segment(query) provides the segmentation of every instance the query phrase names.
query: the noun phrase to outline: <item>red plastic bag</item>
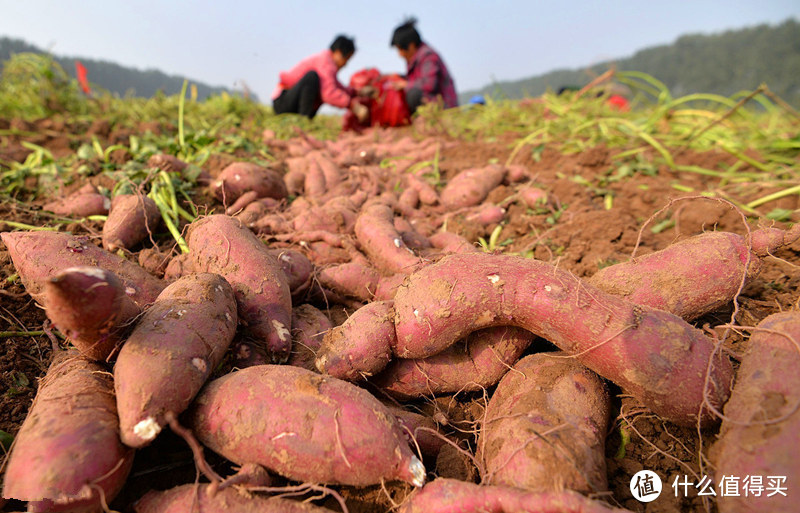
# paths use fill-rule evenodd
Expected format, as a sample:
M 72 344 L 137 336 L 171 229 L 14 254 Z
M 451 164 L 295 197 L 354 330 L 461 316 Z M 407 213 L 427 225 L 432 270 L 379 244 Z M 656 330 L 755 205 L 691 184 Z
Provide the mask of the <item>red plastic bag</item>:
M 83 64 L 80 61 L 76 60 L 75 63 L 77 79 L 80 86 L 82 90 L 85 94 L 90 95 L 91 91 L 88 80 L 88 75 L 87 70 Z
M 406 100 L 405 91 L 402 89 L 398 89 L 395 85 L 399 78 L 395 75 L 382 78 L 380 85 L 380 94 L 376 103 L 376 107 L 372 114 L 374 124 L 387 127 L 394 127 L 410 124 L 410 111 Z
M 400 78 L 396 75 L 381 76 L 380 72 L 375 68 L 366 68 L 355 73 L 351 76 L 350 83 L 351 88 L 358 90 L 368 85 L 375 87 L 378 92 L 378 98 L 358 98 L 357 100 L 368 108 L 370 114 L 365 122 L 360 122 L 351 111 L 347 111 L 343 118 L 343 131 L 352 130 L 357 131 L 370 126 L 379 126 L 392 127 L 410 124 L 410 114 L 403 89 L 397 89 L 394 85 Z

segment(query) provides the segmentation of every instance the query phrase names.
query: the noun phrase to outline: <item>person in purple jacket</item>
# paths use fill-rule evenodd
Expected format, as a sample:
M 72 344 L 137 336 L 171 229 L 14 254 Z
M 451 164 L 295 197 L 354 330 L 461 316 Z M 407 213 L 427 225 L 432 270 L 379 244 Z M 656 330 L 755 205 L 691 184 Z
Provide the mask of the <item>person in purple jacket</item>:
M 367 108 L 355 100 L 357 92 L 351 88 L 343 85 L 338 81 L 337 74 L 340 69 L 345 66 L 355 52 L 354 40 L 339 34 L 328 49 L 304 59 L 289 71 L 281 72 L 279 76 L 280 81 L 272 95 L 273 109 L 276 114 L 297 113 L 313 119 L 320 106 L 324 103 L 337 107 L 351 110 L 359 120 L 369 115 Z
M 407 72 L 404 83 L 398 84 L 405 87 L 407 102 L 412 115 L 422 103 L 441 100 L 445 108 L 458 107 L 458 101 L 454 82 L 443 60 L 435 50 L 422 40 L 420 35 L 415 27 L 416 19 L 412 18 L 406 21 L 395 29 L 389 47 L 396 47 L 400 55 L 407 63 Z

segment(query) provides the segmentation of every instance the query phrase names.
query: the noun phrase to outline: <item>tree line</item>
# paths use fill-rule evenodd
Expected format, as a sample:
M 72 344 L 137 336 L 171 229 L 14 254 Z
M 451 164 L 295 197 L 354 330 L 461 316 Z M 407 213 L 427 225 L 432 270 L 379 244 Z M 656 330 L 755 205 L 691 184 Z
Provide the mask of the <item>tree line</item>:
M 140 70 L 135 68 L 127 67 L 108 61 L 76 57 L 64 57 L 52 55 L 53 60 L 59 64 L 70 77 L 76 78 L 75 60 L 79 60 L 86 68 L 89 80 L 92 85 L 119 96 L 151 97 L 160 92 L 166 95 L 172 95 L 180 93 L 185 77 L 167 74 L 155 69 Z M 0 37 L 0 62 L 4 62 L 10 58 L 12 54 L 29 53 L 46 54 L 50 53 L 22 40 L 5 37 Z M 202 100 L 210 96 L 224 92 L 234 94 L 229 88 L 212 86 L 189 78 L 190 83 L 197 87 L 197 98 Z
M 563 69 L 520 80 L 496 82 L 476 91 L 468 91 L 459 95 L 464 103 L 477 94 L 514 99 L 529 96 L 538 96 L 549 90 L 556 92 L 563 87 L 581 87 L 598 75 L 613 66 L 617 71 L 637 71 L 647 73 L 665 84 L 673 96 L 681 96 L 692 93 L 712 93 L 729 96 L 741 91 L 752 91 L 764 83 L 776 94 L 794 106 L 800 107 L 800 21 L 791 19 L 774 26 L 767 24 L 709 35 L 696 34 L 684 35 L 671 44 L 642 49 L 630 57 L 600 63 L 581 69 Z

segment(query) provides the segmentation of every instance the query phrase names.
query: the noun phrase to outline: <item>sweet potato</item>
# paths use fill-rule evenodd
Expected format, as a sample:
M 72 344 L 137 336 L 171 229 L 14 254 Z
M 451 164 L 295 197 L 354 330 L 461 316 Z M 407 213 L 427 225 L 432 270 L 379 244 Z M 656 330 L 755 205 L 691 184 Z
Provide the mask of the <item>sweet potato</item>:
M 409 187 L 417 191 L 419 200 L 422 204 L 429 205 L 436 205 L 439 201 L 439 196 L 435 189 L 432 186 L 422 179 L 414 175 L 407 175 L 407 182 Z
M 308 503 L 275 497 L 265 497 L 252 494 L 232 488 L 226 488 L 216 492 L 212 497 L 209 492 L 209 484 L 187 484 L 163 491 L 150 491 L 133 505 L 135 513 L 190 513 L 194 512 L 203 513 L 333 513 L 329 509 L 315 506 Z
M 314 271 L 314 266 L 304 254 L 298 251 L 287 248 L 269 250 L 277 259 L 287 279 L 287 283 L 293 300 L 298 300 L 306 294 L 311 284 Z
M 50 278 L 59 272 L 70 267 L 89 266 L 96 266 L 114 273 L 122 280 L 127 295 L 138 305 L 142 307 L 153 302 L 167 283 L 151 275 L 136 264 L 91 244 L 87 237 L 70 235 L 65 233 L 38 231 L 36 232 L 4 232 L 0 235 L 8 250 L 15 267 L 26 290 L 36 301 L 46 307 L 46 300 L 44 296 L 44 286 Z
M 238 319 L 233 289 L 221 276 L 209 273 L 200 273 L 182 277 L 168 286 L 145 313 L 121 349 L 114 367 L 114 379 L 120 423 L 120 435 L 123 442 L 130 447 L 139 448 L 148 444 L 156 437 L 167 422 L 165 415 L 169 412 L 177 416 L 184 411 L 223 357 L 235 334 Z
M 511 183 L 522 182 L 529 178 L 529 172 L 527 168 L 522 165 L 518 165 L 514 164 L 507 167 L 506 179 Z
M 249 226 L 264 216 L 273 213 L 280 206 L 280 202 L 272 198 L 261 198 L 254 201 L 250 202 L 239 211 L 237 208 L 234 215 L 246 225 Z M 235 202 L 231 208 L 237 206 Z
M 90 184 L 86 184 L 74 193 L 64 198 L 46 204 L 41 208 L 59 215 L 79 217 L 84 217 L 94 215 L 104 215 L 108 213 L 111 203 L 109 199 L 100 193 L 94 185 Z
M 607 490 L 605 455 L 605 437 L 609 422 L 610 400 L 605 384 L 597 375 L 573 359 L 565 358 L 563 352 L 532 354 L 519 361 L 500 381 L 487 406 L 478 441 L 479 455 L 485 471 L 484 484 L 506 485 L 538 492 L 551 492 L 567 489 L 589 494 Z
M 277 235 L 291 232 L 291 225 L 280 214 L 267 214 L 247 225 L 256 234 Z
M 296 196 L 302 194 L 304 187 L 305 177 L 308 165 L 307 160 L 303 157 L 290 157 L 285 159 L 287 170 L 283 177 L 284 183 L 287 189 L 288 194 Z
M 407 285 L 398 289 L 395 299 L 397 344 L 394 353 L 403 358 L 420 358 L 438 353 L 476 329 L 500 325 L 515 325 L 528 330 L 552 342 L 602 376 L 616 383 L 658 414 L 678 424 L 695 425 L 700 414 L 702 425 L 708 425 L 717 419 L 703 408 L 706 371 L 712 358 L 713 367 L 706 392 L 710 403 L 718 407 L 727 400 L 732 379 L 732 366 L 727 356 L 714 355 L 714 344 L 700 331 L 673 314 L 636 305 L 606 293 L 549 264 L 520 257 L 478 253 L 465 255 L 451 255 L 410 275 Z
M 531 186 L 522 188 L 518 193 L 519 197 L 524 205 L 532 209 L 540 208 L 546 206 L 548 202 L 548 193 L 539 187 Z
M 326 194 L 328 189 L 324 173 L 318 162 L 314 159 L 309 159 L 308 166 L 305 175 L 304 185 L 303 188 L 305 196 L 312 198 L 319 198 Z
M 406 245 L 394 226 L 392 209 L 386 205 L 376 203 L 364 209 L 356 222 L 355 231 L 358 240 L 363 249 L 373 263 L 381 271 L 388 273 L 411 273 L 420 263 L 419 259 Z
M 541 493 L 531 492 L 512 487 L 485 485 L 481 485 L 453 479 L 439 478 L 417 491 L 398 509 L 398 513 L 632 513 L 628 510 L 618 509 L 601 502 L 590 499 L 578 493 L 567 490 L 550 493 Z
M 326 315 L 310 304 L 303 304 L 292 309 L 292 353 L 289 357 L 287 364 L 317 372 L 316 362 L 317 352 L 322 342 L 322 337 L 334 326 Z M 234 352 L 234 365 L 241 369 L 269 363 L 266 352 L 250 340 L 241 340 L 235 343 Z
M 687 320 L 691 320 L 727 304 L 735 297 L 744 279 L 751 279 L 759 273 L 761 266 L 760 256 L 768 254 L 791 242 L 793 235 L 779 230 L 757 230 L 752 233 L 753 251 L 744 238 L 734 233 L 720 232 L 708 232 L 675 243 L 662 250 L 635 258 L 629 261 L 604 268 L 595 273 L 589 280 L 593 285 L 609 293 L 621 296 L 632 302 L 671 312 Z
M 248 206 L 254 202 L 259 198 L 257 191 L 249 190 L 242 194 L 229 206 L 225 210 L 226 215 L 236 215 L 243 211 Z
M 407 275 L 403 273 L 398 273 L 388 276 L 381 276 L 378 283 L 373 299 L 378 301 L 383 300 L 392 300 L 397 290 L 403 283 Z
M 327 331 L 333 328 L 333 324 L 327 316 L 313 305 L 303 304 L 292 309 L 292 353 L 287 363 L 316 372 L 316 356 L 324 335 Z
M 105 361 L 122 342 L 123 338 L 134 318 L 141 312 L 141 308 L 126 295 L 124 285 L 114 273 L 97 267 L 85 266 L 65 269 L 46 281 L 44 291 L 46 298 L 46 314 L 56 328 L 60 330 L 81 353 L 89 359 Z
M 395 359 L 389 363 L 385 370 L 370 380 L 374 384 L 394 397 L 401 399 L 419 398 L 448 393 L 475 391 L 495 385 L 518 359 L 533 340 L 533 334 L 521 328 L 501 326 L 479 330 L 470 334 L 464 339 L 435 355 L 419 359 Z
M 154 247 L 152 248 L 144 248 L 138 252 L 137 259 L 139 265 L 149 273 L 157 277 L 163 277 L 167 266 L 173 257 L 171 253 L 162 252 L 158 248 Z
M 325 182 L 327 190 L 332 190 L 342 182 L 342 171 L 337 164 L 326 155 L 319 151 L 310 153 L 311 158 L 315 159 L 325 178 Z
M 285 362 L 291 350 L 291 294 L 286 276 L 278 260 L 256 236 L 237 219 L 224 215 L 212 215 L 197 220 L 189 225 L 186 238 L 195 269 L 220 274 L 229 282 L 235 291 L 240 319 L 246 322 L 249 331 L 265 344 L 265 348 L 273 362 Z
M 447 232 L 438 232 L 428 238 L 434 247 L 448 253 L 479 253 L 481 250 L 471 243 L 465 238 L 458 234 Z
M 76 351 L 70 350 L 56 355 L 45 377 L 40 383 L 38 392 L 29 412 L 17 435 L 5 470 L 3 496 L 29 502 L 27 511 L 38 512 L 101 512 L 101 495 L 109 503 L 122 487 L 132 466 L 134 452 L 119 441 L 119 429 L 111 377 L 101 366 L 80 357 Z
M 420 487 L 425 480 L 424 466 L 412 453 L 394 416 L 376 398 L 353 384 L 296 367 L 283 365 L 263 365 L 240 370 L 212 381 L 199 394 L 189 416 L 191 427 L 200 441 L 215 452 L 236 463 L 257 463 L 286 477 L 297 481 L 362 486 L 377 484 L 384 480 L 401 480 Z
M 131 249 L 157 230 L 161 220 L 160 212 L 154 200 L 144 195 L 132 194 L 123 194 L 117 196 L 112 200 L 111 209 L 102 231 L 102 239 L 103 247 L 109 251 L 114 252 L 121 248 L 126 249 Z
M 183 276 L 190 274 L 194 271 L 192 258 L 190 254 L 186 253 L 182 253 L 172 257 L 167 264 L 164 273 L 164 280 L 171 282 Z
M 742 358 L 731 397 L 725 406 L 719 438 L 711 451 L 711 459 L 715 466 L 715 475 L 719 491 L 723 477 L 744 479 L 750 476 L 761 476 L 765 491 L 759 496 L 743 491 L 739 496 L 727 495 L 718 499 L 720 512 L 768 511 L 773 512 L 792 512 L 797 510 L 797 502 L 792 496 L 792 483 L 797 483 L 800 478 L 800 445 L 797 440 L 800 429 L 800 413 L 797 408 L 800 397 L 800 354 L 797 349 L 800 338 L 800 312 L 791 311 L 771 315 L 763 320 L 752 330 L 747 351 Z M 784 488 L 783 494 L 774 491 L 776 485 Z M 785 477 L 783 483 L 776 481 L 776 477 Z
M 485 200 L 491 190 L 501 184 L 505 176 L 505 168 L 496 164 L 492 164 L 481 168 L 471 168 L 461 172 L 451 179 L 441 191 L 440 198 L 441 204 L 450 210 L 478 205 Z
M 322 286 L 344 295 L 364 301 L 368 301 L 372 299 L 377 289 L 381 277 L 377 270 L 360 262 L 349 262 L 324 268 L 319 272 L 318 279 Z
M 497 205 L 485 205 L 477 210 L 475 213 L 471 214 L 466 217 L 466 221 L 477 223 L 482 226 L 487 226 L 499 223 L 504 219 L 507 210 Z
M 387 404 L 388 409 L 397 419 L 403 429 L 412 448 L 418 446 L 422 454 L 426 456 L 436 456 L 440 450 L 447 442 L 444 441 L 444 435 L 438 436 L 434 433 L 439 431 L 438 424 L 429 416 L 413 412 L 401 407 Z
M 427 237 L 417 231 L 415 227 L 407 220 L 401 217 L 395 217 L 393 223 L 402 240 L 409 249 L 417 253 L 421 252 L 423 250 L 433 247 Z
M 337 378 L 352 381 L 360 380 L 381 371 L 390 361 L 395 338 L 395 331 L 391 319 L 393 315 L 392 301 L 375 301 L 355 311 L 345 322 L 326 333 L 317 354 L 316 366 L 319 371 Z
M 416 189 L 409 187 L 404 190 L 399 196 L 397 204 L 398 209 L 405 215 L 408 215 L 418 207 L 420 199 L 419 197 L 419 193 Z
M 253 163 L 243 162 L 234 162 L 223 169 L 216 181 L 212 183 L 211 189 L 214 196 L 227 205 L 233 204 L 244 192 L 255 191 L 258 198 L 268 197 L 280 200 L 286 198 L 288 194 L 283 178 L 279 173 L 271 169 L 263 167 Z

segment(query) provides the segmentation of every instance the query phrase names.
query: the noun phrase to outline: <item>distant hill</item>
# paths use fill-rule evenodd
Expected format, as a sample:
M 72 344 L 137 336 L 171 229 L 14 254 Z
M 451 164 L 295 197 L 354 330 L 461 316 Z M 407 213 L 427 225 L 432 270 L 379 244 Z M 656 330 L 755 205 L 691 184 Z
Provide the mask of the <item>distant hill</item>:
M 72 77 L 76 77 L 75 60 L 79 60 L 86 67 L 90 83 L 121 97 L 128 95 L 139 97 L 150 97 L 160 91 L 167 95 L 179 94 L 185 77 L 167 74 L 155 69 L 140 70 L 135 68 L 126 67 L 110 62 L 79 57 L 65 57 L 53 55 L 54 60 Z M 6 37 L 0 37 L 0 62 L 6 61 L 11 55 L 26 52 L 44 54 L 50 53 L 18 39 L 13 39 Z M 197 87 L 198 98 L 202 100 L 211 95 L 223 92 L 234 93 L 225 87 L 215 87 L 189 78 L 189 82 Z M 250 96 L 257 100 L 253 94 Z
M 775 26 L 766 24 L 709 35 L 694 34 L 680 37 L 673 44 L 652 47 L 638 51 L 633 56 L 600 63 L 581 69 L 563 69 L 515 81 L 498 82 L 477 90 L 463 92 L 459 97 L 463 103 L 477 93 L 512 99 L 540 95 L 549 89 L 556 91 L 563 86 L 582 86 L 613 65 L 620 71 L 627 70 L 647 73 L 662 81 L 675 97 L 697 92 L 722 94 L 728 96 L 743 90 L 753 90 L 764 82 L 776 94 L 794 106 L 800 107 L 800 22 L 790 19 Z

